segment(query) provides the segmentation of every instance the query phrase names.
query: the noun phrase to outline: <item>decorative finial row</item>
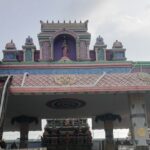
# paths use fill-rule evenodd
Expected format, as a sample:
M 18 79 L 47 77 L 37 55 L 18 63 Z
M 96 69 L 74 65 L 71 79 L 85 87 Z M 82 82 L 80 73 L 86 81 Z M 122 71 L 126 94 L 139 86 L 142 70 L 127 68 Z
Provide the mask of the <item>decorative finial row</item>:
M 96 39 L 96 41 L 95 45 L 105 45 L 103 38 L 99 35 Z M 117 48 L 121 48 L 122 50 L 123 46 L 123 45 L 120 41 L 116 40 L 113 44 L 112 48 L 116 48 L 115 49 Z
M 83 22 L 81 20 L 78 22 L 75 20 L 73 21 L 75 22 L 73 22 L 70 20 L 67 22 L 64 20 L 62 23 L 66 24 L 67 23 L 71 24 L 71 23 L 86 23 L 84 24 L 88 23 L 87 19 L 85 22 Z M 58 23 L 58 24 L 61 23 L 58 19 L 57 23 L 56 21 L 55 23 L 52 19 L 51 24 Z M 44 23 L 46 22 L 43 22 L 41 19 L 40 22 L 41 24 L 45 24 Z M 46 23 L 49 24 L 50 23 L 47 19 Z

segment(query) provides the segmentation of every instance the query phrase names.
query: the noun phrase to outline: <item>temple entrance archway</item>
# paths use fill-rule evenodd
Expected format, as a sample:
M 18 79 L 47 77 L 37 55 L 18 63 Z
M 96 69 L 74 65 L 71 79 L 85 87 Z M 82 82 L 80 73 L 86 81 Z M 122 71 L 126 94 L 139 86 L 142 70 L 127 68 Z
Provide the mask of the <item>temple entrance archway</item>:
M 58 35 L 54 40 L 54 61 L 59 61 L 63 56 L 63 47 L 65 44 L 68 48 L 67 57 L 71 60 L 75 61 L 76 59 L 76 41 L 74 37 L 68 34 L 60 34 L 62 35 Z

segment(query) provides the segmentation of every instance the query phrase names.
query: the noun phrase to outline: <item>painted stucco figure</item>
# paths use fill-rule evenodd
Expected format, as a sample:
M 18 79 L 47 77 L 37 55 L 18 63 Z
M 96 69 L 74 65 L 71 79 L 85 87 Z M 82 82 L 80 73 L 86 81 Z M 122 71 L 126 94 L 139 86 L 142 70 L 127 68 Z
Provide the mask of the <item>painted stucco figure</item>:
M 64 39 L 63 45 L 62 45 L 63 56 L 62 57 L 68 57 L 69 49 L 67 44 L 66 39 Z M 65 38 L 65 37 L 64 37 Z

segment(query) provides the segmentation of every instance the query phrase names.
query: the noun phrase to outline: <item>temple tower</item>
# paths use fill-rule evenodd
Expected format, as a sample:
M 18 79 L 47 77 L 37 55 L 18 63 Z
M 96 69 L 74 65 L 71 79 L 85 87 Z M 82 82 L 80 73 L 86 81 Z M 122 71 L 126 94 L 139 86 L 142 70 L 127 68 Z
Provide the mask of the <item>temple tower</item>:
M 96 61 L 105 61 L 106 59 L 106 49 L 107 45 L 105 45 L 103 38 L 100 36 L 98 36 L 96 40 L 96 42 L 94 46 L 94 48 L 96 55 Z
M 29 62 L 27 61 L 33 62 L 34 60 L 34 54 L 36 50 L 36 46 L 34 45 L 33 40 L 29 35 L 27 39 L 26 37 L 26 41 L 24 46 L 22 46 L 22 47 L 24 51 L 24 61 Z
M 14 43 L 12 39 L 11 42 L 8 42 L 5 47 L 5 50 L 3 50 L 3 56 L 4 54 L 3 61 L 8 62 L 12 62 L 17 61 L 17 52 L 15 43 Z
M 89 60 L 89 47 L 91 35 L 87 31 L 87 27 L 88 21 L 77 23 L 76 22 L 72 23 L 71 22 L 65 23 L 67 22 L 59 23 L 61 22 L 56 23 L 52 22 L 53 23 L 46 22 L 45 24 L 42 20 L 41 22 L 41 32 L 42 33 L 38 34 L 38 37 L 40 45 L 40 52 L 41 50 L 40 56 L 40 60 L 43 61 L 59 61 L 63 57 L 62 46 L 65 39 L 66 42 L 69 50 L 68 54 L 68 58 L 73 61 L 79 60 L 81 61 L 85 60 Z

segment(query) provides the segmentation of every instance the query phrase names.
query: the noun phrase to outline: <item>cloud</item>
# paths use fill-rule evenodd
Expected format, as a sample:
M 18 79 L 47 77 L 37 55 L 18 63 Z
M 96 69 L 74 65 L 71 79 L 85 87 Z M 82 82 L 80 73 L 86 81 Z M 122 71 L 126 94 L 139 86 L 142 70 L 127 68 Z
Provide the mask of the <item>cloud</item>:
M 88 19 L 90 15 L 94 10 L 95 12 L 95 9 L 102 7 L 106 0 L 73 0 L 67 5 L 66 9 L 67 8 L 66 10 L 68 11 L 64 12 L 67 16 L 68 17 L 72 16 L 73 18 L 80 19 Z
M 40 27 L 39 20 L 49 21 L 53 20 L 57 21 L 58 20 L 62 21 L 65 20 L 67 21 L 76 19 L 77 21 L 81 20 L 85 21 L 87 18 L 89 21 L 89 31 L 92 35 L 92 39 L 90 48 L 92 49 L 96 38 L 99 34 L 103 36 L 106 44 L 110 47 L 112 46 L 113 42 L 117 39 L 123 42 L 123 45 L 128 48 L 127 50 L 128 58 L 135 60 L 143 60 L 150 59 L 149 49 L 150 45 L 149 42 L 150 34 L 149 30 L 150 22 L 150 4 L 149 0 L 131 0 L 133 1 L 127 0 L 68 0 L 54 0 L 56 1 L 48 0 L 21 0 L 23 1 L 17 0 L 10 1 L 8 0 L 0 0 L 0 18 L 2 18 L 0 21 L 0 47 L 4 48 L 6 43 L 13 38 L 16 43 L 17 47 L 20 49 L 23 44 L 25 39 L 28 35 L 32 36 L 38 48 L 38 42 L 37 35 L 40 31 Z M 140 53 L 142 46 L 140 45 L 144 45 L 144 49 L 142 50 L 147 56 L 141 55 L 138 58 L 134 56 L 138 50 L 139 54 Z
M 127 56 L 129 60 L 149 60 L 150 58 L 149 46 L 150 46 L 149 42 L 150 36 L 149 28 L 150 24 L 150 16 L 149 5 L 147 0 L 141 1 L 130 1 L 130 5 L 129 6 L 129 1 L 125 1 L 113 0 L 108 2 L 107 2 L 102 6 L 105 6 L 101 9 L 96 9 L 90 17 L 92 21 L 90 24 L 90 29 L 93 34 L 94 32 L 94 36 L 92 40 L 91 48 L 95 41 L 96 36 L 100 35 L 99 34 L 103 36 L 106 44 L 110 47 L 112 46 L 113 42 L 117 39 L 123 42 L 123 44 L 127 49 Z M 100 13 L 98 15 L 98 12 L 102 12 Z M 138 56 L 136 55 L 139 54 Z

